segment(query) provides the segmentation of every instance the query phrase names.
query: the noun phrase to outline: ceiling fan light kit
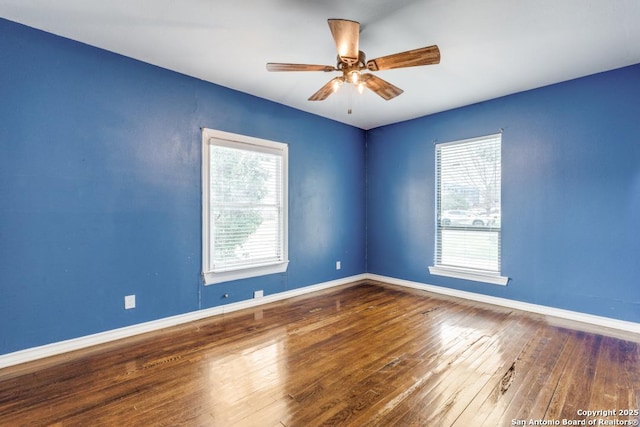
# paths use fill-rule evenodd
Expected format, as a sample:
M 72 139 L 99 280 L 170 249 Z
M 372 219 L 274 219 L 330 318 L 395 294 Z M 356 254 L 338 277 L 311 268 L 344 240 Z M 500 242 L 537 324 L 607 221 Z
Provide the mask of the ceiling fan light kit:
M 440 52 L 438 46 L 434 45 L 390 55 L 366 61 L 366 56 L 359 48 L 359 40 L 360 24 L 355 21 L 340 19 L 329 19 L 328 23 L 338 53 L 336 66 L 303 64 L 279 63 L 267 63 L 267 70 L 272 72 L 289 71 L 308 71 L 341 72 L 341 76 L 333 78 L 309 98 L 310 101 L 322 101 L 335 92 L 345 83 L 355 84 L 358 89 L 358 93 L 362 93 L 365 87 L 371 90 L 385 100 L 390 100 L 403 93 L 403 90 L 380 78 L 366 71 L 374 72 L 383 70 L 437 64 L 440 62 Z

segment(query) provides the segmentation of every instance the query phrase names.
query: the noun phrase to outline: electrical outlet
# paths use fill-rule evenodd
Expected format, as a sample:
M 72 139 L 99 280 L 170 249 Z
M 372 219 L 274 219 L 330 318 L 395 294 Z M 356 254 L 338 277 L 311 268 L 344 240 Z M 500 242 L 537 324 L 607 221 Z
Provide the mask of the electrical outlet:
M 336 261 L 336 270 L 340 270 L 341 268 L 341 261 Z
M 132 309 L 136 307 L 136 299 L 135 295 L 129 295 L 124 297 L 124 303 L 125 309 Z
M 254 291 L 254 298 L 262 298 L 264 295 L 264 291 L 262 290 L 256 290 L 258 291 Z

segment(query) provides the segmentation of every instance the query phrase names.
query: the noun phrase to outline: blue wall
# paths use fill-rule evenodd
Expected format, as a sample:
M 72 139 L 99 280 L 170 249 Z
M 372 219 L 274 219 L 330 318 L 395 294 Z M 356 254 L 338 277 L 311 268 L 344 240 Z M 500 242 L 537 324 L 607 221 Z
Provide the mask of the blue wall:
M 373 130 L 367 133 L 367 270 L 371 273 L 636 322 L 640 321 L 640 65 L 636 65 Z M 504 129 L 502 143 L 502 271 L 512 279 L 506 287 L 428 275 L 428 266 L 432 265 L 434 253 L 434 143 L 492 134 Z
M 266 295 L 365 272 L 364 131 L 0 19 L 0 283 L 0 354 L 250 298 L 254 290 L 263 289 Z M 288 143 L 290 160 L 290 265 L 287 273 L 204 287 L 201 282 L 201 126 Z M 131 293 L 137 296 L 137 308 L 125 311 L 123 297 Z M 335 271 L 336 260 L 342 260 L 342 270 Z
M 640 242 L 640 64 L 366 132 L 293 109 L 0 19 L 0 314 L 0 354 L 251 298 L 255 289 L 269 294 L 367 272 L 625 320 L 640 322 L 639 264 Z M 204 287 L 201 282 L 200 126 L 289 143 L 290 164 L 290 264 L 288 273 Z M 434 218 L 434 143 L 496 133 L 503 132 L 503 273 L 512 279 L 507 287 L 430 276 L 427 268 L 433 260 Z M 123 296 L 137 295 L 137 309 L 124 311 Z M 335 271 L 336 260 L 342 260 L 342 270 Z

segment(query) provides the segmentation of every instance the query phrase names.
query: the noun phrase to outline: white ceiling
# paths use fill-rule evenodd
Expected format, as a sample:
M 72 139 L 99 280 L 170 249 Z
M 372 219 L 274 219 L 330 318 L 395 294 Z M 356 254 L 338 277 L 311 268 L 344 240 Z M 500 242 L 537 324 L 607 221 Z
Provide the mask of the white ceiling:
M 368 129 L 640 62 L 640 0 L 227 0 L 0 0 L 0 16 L 15 21 L 198 78 L 362 128 Z M 442 57 L 439 65 L 381 71 L 377 75 L 403 89 L 405 93 L 387 102 L 368 90 L 361 96 L 350 92 L 346 86 L 323 102 L 311 102 L 306 99 L 335 75 L 322 72 L 267 73 L 266 62 L 287 62 L 336 65 L 336 51 L 327 23 L 328 18 L 352 19 L 361 22 L 360 48 L 369 59 L 433 44 L 439 45 Z M 346 114 L 350 105 L 354 113 Z

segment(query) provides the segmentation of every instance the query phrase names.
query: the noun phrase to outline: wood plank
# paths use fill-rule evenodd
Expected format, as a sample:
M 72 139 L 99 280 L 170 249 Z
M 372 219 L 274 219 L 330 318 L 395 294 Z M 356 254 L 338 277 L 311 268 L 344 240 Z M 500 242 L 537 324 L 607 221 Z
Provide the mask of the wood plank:
M 520 318 L 516 327 L 512 327 L 507 339 L 503 339 L 509 348 L 502 352 L 502 362 L 491 377 L 473 399 L 460 413 L 451 425 L 458 427 L 463 427 L 471 425 L 482 425 L 492 412 L 499 414 L 504 414 L 516 391 L 532 369 L 523 371 L 522 355 L 527 352 L 533 340 L 527 332 L 535 328 L 535 323 L 527 318 Z M 490 425 L 510 424 L 501 422 L 497 423 L 491 419 Z M 537 337 L 543 328 L 539 327 L 533 334 Z M 513 360 L 505 358 L 508 355 L 517 355 Z
M 299 426 L 332 425 L 383 426 L 391 425 L 494 426 L 509 425 L 516 419 L 575 418 L 577 409 L 636 408 L 640 405 L 640 346 L 636 337 L 625 339 L 550 324 L 544 317 L 375 282 L 361 282 L 212 318 L 0 371 L 0 425 L 152 425 Z
M 479 393 L 489 381 L 494 380 L 497 384 L 514 361 L 495 356 L 501 352 L 510 353 L 508 348 L 519 335 L 516 325 L 507 321 L 508 316 L 493 324 L 490 328 L 499 333 L 492 335 L 483 334 L 455 359 L 451 361 L 442 375 L 430 382 L 429 386 L 423 386 L 421 392 L 403 402 L 405 416 L 393 421 L 402 424 L 443 425 L 452 425 L 455 421 L 472 401 L 478 398 Z M 414 407 L 424 408 L 424 413 L 420 414 L 415 411 Z M 451 367 L 460 373 L 451 376 Z M 508 329 L 505 324 L 511 325 Z
M 544 325 L 540 325 L 532 334 L 525 334 L 529 340 L 518 356 L 516 361 L 517 371 L 512 383 L 508 390 L 502 393 L 497 385 L 491 397 L 480 404 L 477 421 L 479 425 L 484 426 L 508 425 L 513 420 L 530 419 L 531 409 L 534 407 L 542 387 L 548 384 L 550 375 L 566 342 L 562 337 L 553 335 L 552 331 Z

